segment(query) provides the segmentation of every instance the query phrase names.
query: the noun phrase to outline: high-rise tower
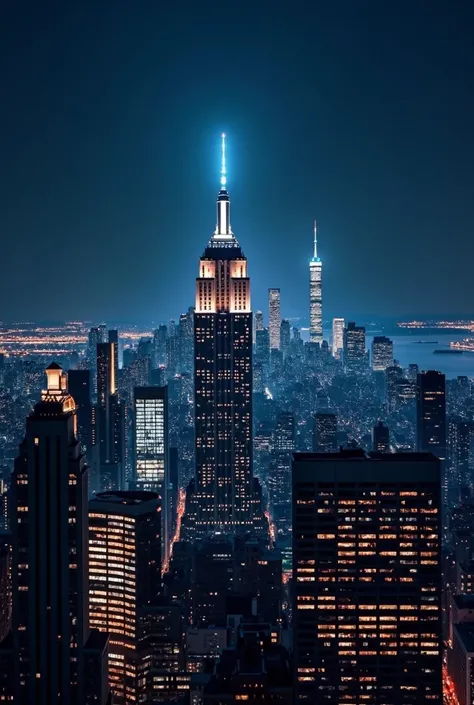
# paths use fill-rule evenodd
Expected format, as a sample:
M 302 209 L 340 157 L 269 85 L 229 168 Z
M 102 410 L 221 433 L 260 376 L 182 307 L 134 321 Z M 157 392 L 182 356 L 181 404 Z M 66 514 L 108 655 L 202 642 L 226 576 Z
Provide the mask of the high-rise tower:
M 281 324 L 280 303 L 280 288 L 271 288 L 268 290 L 269 298 L 269 322 L 270 344 L 270 350 L 280 350 L 280 328 Z
M 323 337 L 322 314 L 322 262 L 317 253 L 317 223 L 315 219 L 314 224 L 314 251 L 312 259 L 310 261 L 310 342 L 321 344 Z
M 222 135 L 221 187 L 217 201 L 217 222 L 215 230 L 201 258 L 196 283 L 196 297 L 194 321 L 195 438 L 196 458 L 195 486 L 190 488 L 184 529 L 192 524 L 197 535 L 218 530 L 235 533 L 248 530 L 254 525 L 254 483 L 252 469 L 252 317 L 250 301 L 250 282 L 247 272 L 247 261 L 232 231 L 230 221 L 230 200 L 226 186 L 225 135 Z

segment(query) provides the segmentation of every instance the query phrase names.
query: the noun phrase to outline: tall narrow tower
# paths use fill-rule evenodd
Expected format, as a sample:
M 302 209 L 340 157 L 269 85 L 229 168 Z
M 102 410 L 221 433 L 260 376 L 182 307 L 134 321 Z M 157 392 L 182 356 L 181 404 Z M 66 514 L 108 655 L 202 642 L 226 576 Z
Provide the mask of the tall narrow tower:
M 196 474 L 194 488 L 194 511 L 187 505 L 184 527 L 194 524 L 194 534 L 203 534 L 218 530 L 233 533 L 249 530 L 254 524 L 254 484 L 252 470 L 252 317 L 250 299 L 250 282 L 247 272 L 247 261 L 232 231 L 230 221 L 230 200 L 226 185 L 227 179 L 225 145 L 225 135 L 222 135 L 221 187 L 217 201 L 217 222 L 215 230 L 200 260 L 199 273 L 196 282 L 196 296 L 194 322 L 194 349 Z
M 322 262 L 317 253 L 317 223 L 315 219 L 314 224 L 314 253 L 310 263 L 310 342 L 321 343 L 323 339 L 322 310 Z

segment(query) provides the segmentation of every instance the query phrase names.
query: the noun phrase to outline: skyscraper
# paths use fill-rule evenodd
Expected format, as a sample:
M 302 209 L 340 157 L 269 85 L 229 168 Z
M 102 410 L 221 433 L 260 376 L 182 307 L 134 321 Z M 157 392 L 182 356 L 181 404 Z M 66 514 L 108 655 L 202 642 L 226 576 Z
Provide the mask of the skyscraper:
M 87 456 L 91 453 L 92 443 L 92 418 L 91 389 L 91 371 L 87 369 L 83 370 L 70 370 L 68 373 L 68 389 L 75 402 L 76 406 L 77 426 L 78 438 L 81 444 L 81 450 L 90 463 L 92 459 Z
M 98 493 L 89 503 L 89 558 L 90 622 L 93 627 L 110 634 L 109 673 L 109 684 L 117 705 L 135 705 L 139 700 L 139 683 L 144 681 L 146 674 L 148 651 L 143 655 L 140 648 L 141 633 L 140 620 L 147 608 L 157 602 L 160 587 L 161 569 L 159 500 L 156 493 L 143 491 L 129 492 L 117 492 Z
M 289 320 L 283 319 L 281 323 L 280 330 L 280 340 L 281 350 L 284 360 L 289 352 L 290 348 L 291 336 L 291 332 Z
M 393 341 L 387 337 L 383 336 L 375 336 L 373 339 L 371 349 L 371 362 L 373 371 L 384 371 L 389 367 L 393 365 Z
M 372 446 L 374 452 L 385 453 L 390 453 L 390 439 L 389 428 L 384 425 L 382 421 L 378 421 L 378 422 L 373 428 L 372 439 L 373 441 Z
M 344 334 L 345 322 L 344 318 L 333 318 L 332 325 L 332 353 L 335 358 L 340 358 L 343 350 L 344 344 Z
M 192 374 L 193 370 L 194 340 L 194 308 L 189 308 L 186 314 L 180 314 L 178 333 L 179 331 L 179 372 Z
M 316 413 L 314 417 L 313 436 L 313 451 L 320 453 L 335 452 L 337 449 L 337 418 L 335 414 L 321 412 L 323 413 Z
M 291 466 L 292 454 L 295 449 L 295 425 L 294 414 L 287 412 L 283 412 L 278 417 L 273 438 L 273 447 L 270 460 L 270 470 L 268 482 L 268 489 L 273 518 L 279 531 L 287 534 L 291 525 Z
M 169 488 L 168 405 L 168 387 L 135 387 L 134 394 L 135 428 L 134 433 L 135 465 L 135 486 L 137 490 L 147 490 L 157 493 L 161 499 L 162 531 L 162 549 L 164 561 L 168 561 L 169 542 L 170 538 L 169 532 L 168 496 Z
M 446 398 L 445 375 L 438 371 L 431 370 L 417 374 L 417 438 L 416 447 L 417 451 L 431 452 L 443 461 L 446 457 Z
M 269 300 L 269 324 L 270 346 L 270 350 L 280 350 L 280 328 L 281 324 L 280 303 L 280 288 L 271 288 L 268 290 Z
M 87 690 L 84 675 L 86 641 L 89 635 L 87 567 L 88 560 L 87 471 L 76 435 L 75 402 L 67 390 L 66 378 L 58 364 L 52 363 L 47 370 L 47 388 L 27 419 L 25 439 L 21 445 L 12 478 L 12 576 L 14 675 L 14 702 L 23 705 L 34 703 L 38 705 L 84 703 Z
M 309 264 L 310 272 L 310 342 L 315 342 L 321 344 L 323 339 L 322 310 L 322 262 L 317 253 L 317 224 L 314 220 L 314 252 Z
M 471 468 L 471 457 L 472 453 L 471 449 L 473 434 L 473 427 L 471 423 L 459 418 L 452 418 L 448 420 L 447 429 L 447 457 L 448 461 L 447 472 L 449 476 L 449 483 L 451 491 L 451 499 L 454 501 L 459 498 L 461 490 L 465 488 L 472 487 L 473 482 Z
M 252 319 L 247 261 L 232 231 L 230 221 L 230 200 L 226 185 L 225 138 L 223 134 L 222 143 L 221 187 L 217 201 L 217 225 L 200 261 L 199 275 L 196 281 L 196 302 L 194 324 L 195 358 L 194 374 L 195 386 L 195 447 L 196 473 L 194 487 L 190 488 L 183 528 L 186 532 L 191 515 L 195 533 L 206 533 L 217 529 L 229 532 L 246 531 L 254 526 L 255 494 L 252 467 Z
M 255 331 L 262 330 L 263 330 L 264 326 L 263 319 L 263 315 L 262 311 L 256 311 L 255 314 Z
M 348 322 L 347 326 L 344 330 L 344 366 L 347 372 L 359 373 L 364 372 L 367 366 L 367 360 L 365 334 L 365 327 L 358 326 L 353 322 Z
M 328 703 L 426 703 L 442 703 L 442 617 L 440 463 L 432 454 L 405 453 L 367 456 L 359 449 L 333 454 L 295 454 L 293 466 L 293 623 L 295 682 L 295 702 Z
M 96 412 L 97 430 L 97 445 L 95 457 L 95 462 L 98 469 L 95 473 L 99 481 L 99 485 L 96 489 L 107 490 L 124 488 L 124 469 L 123 465 L 124 447 L 124 410 L 118 398 L 116 373 L 117 367 L 116 343 L 111 342 L 97 344 L 97 408 Z

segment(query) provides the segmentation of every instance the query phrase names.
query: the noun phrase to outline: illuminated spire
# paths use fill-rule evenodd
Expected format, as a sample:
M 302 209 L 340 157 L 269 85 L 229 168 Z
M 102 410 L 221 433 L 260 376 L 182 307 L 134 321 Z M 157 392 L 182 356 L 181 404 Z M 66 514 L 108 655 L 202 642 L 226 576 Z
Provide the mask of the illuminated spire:
M 222 189 L 226 189 L 227 178 L 226 161 L 226 145 L 225 141 L 226 137 L 225 133 L 222 133 L 221 138 L 222 138 L 221 147 L 221 178 L 220 180 Z
M 318 221 L 314 220 L 314 259 L 317 259 L 317 222 Z
M 232 240 L 233 236 L 230 224 L 230 202 L 229 195 L 227 191 L 226 145 L 226 136 L 223 132 L 221 135 L 221 150 L 220 191 L 218 195 L 217 206 L 217 222 L 215 231 L 213 237 L 214 240 Z

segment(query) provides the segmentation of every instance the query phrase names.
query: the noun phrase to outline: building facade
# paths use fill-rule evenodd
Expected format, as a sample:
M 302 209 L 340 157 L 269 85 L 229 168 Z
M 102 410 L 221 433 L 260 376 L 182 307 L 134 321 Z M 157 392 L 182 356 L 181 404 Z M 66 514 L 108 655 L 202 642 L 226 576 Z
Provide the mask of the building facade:
M 366 456 L 362 450 L 347 450 L 334 454 L 295 454 L 293 464 L 293 606 L 295 702 L 336 703 L 442 703 L 441 526 L 440 462 L 430 454 L 407 453 Z
M 344 334 L 345 322 L 344 318 L 333 318 L 332 323 L 332 353 L 334 357 L 339 358 L 341 357 L 344 345 Z
M 269 326 L 270 346 L 270 350 L 280 350 L 280 328 L 281 324 L 280 301 L 280 288 L 271 288 L 268 290 L 269 304 Z

